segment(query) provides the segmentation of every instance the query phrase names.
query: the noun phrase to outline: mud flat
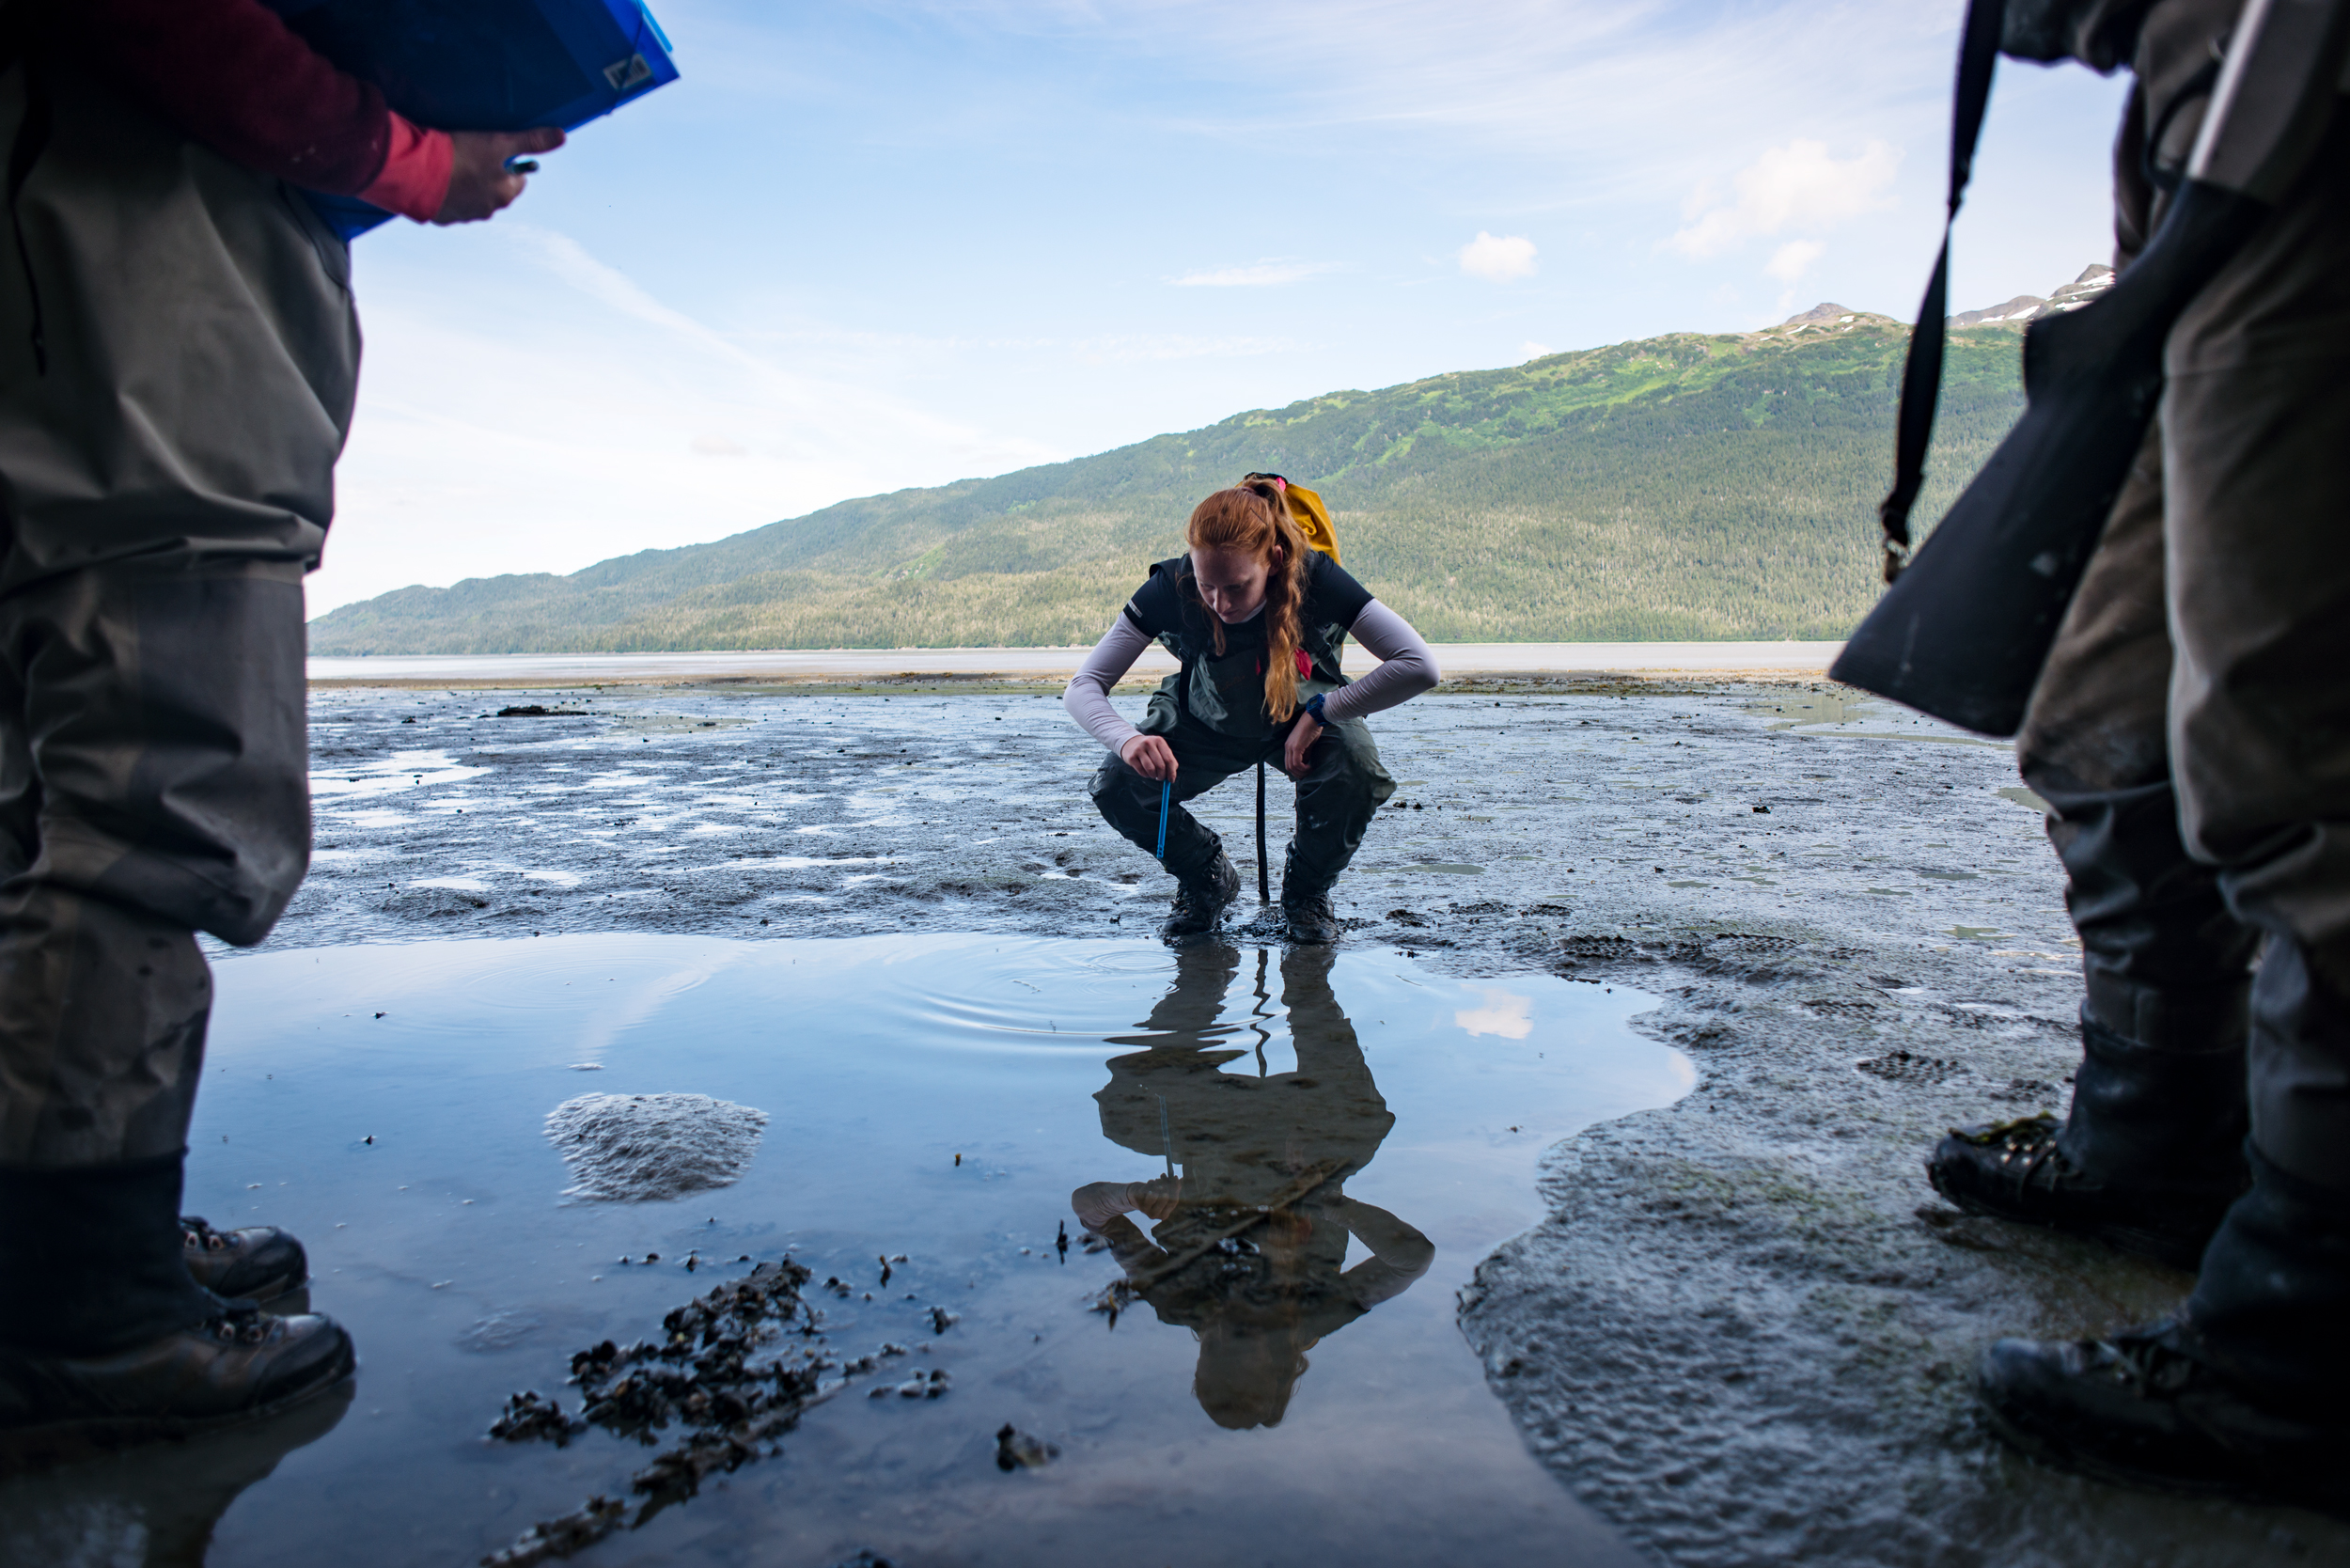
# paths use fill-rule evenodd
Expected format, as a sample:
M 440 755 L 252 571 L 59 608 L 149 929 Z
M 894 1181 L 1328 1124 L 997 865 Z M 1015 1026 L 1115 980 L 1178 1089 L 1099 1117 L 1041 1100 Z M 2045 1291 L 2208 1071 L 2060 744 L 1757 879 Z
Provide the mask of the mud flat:
M 2090 1334 L 2167 1310 L 2189 1281 L 2089 1247 L 1956 1215 L 1922 1182 L 1920 1155 L 1950 1123 L 2062 1105 L 2078 987 L 2058 870 L 2005 750 L 1819 686 L 1542 679 L 1524 695 L 1436 695 L 1374 722 L 1400 790 L 1338 894 L 1354 950 L 1394 953 L 1458 982 L 1525 972 L 1636 988 L 1659 999 L 1629 1027 L 1687 1055 L 1699 1081 L 1676 1103 L 1588 1127 L 1543 1156 L 1542 1223 L 1494 1249 L 1461 1293 L 1459 1325 L 1529 1447 L 1574 1495 L 1651 1557 L 1672 1563 L 2280 1563 L 2350 1560 L 2350 1530 L 2308 1514 L 2148 1497 L 2077 1482 L 2008 1457 L 1971 1416 L 1966 1374 L 1978 1347 L 1998 1333 Z M 1164 905 L 1167 879 L 1100 824 L 1083 792 L 1094 748 L 1042 694 L 783 695 L 740 684 L 592 691 L 342 688 L 313 693 L 319 856 L 272 951 L 387 940 L 630 932 L 746 939 L 1004 933 L 1038 939 L 1144 937 Z M 1253 882 L 1247 798 L 1231 787 L 1204 809 Z

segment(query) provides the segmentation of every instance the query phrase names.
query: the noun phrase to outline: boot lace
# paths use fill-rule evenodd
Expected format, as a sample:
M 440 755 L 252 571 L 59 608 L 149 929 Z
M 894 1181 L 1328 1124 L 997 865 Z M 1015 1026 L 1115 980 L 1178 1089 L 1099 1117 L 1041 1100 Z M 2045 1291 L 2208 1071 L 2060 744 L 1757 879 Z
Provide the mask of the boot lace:
M 225 1344 L 259 1345 L 267 1341 L 278 1320 L 255 1309 L 230 1309 L 204 1325 L 212 1338 Z
M 2170 1397 L 2184 1390 L 2202 1372 L 2201 1364 L 2170 1342 L 2167 1333 L 2154 1332 L 2092 1341 L 2093 1365 L 2140 1397 Z
M 214 1230 L 202 1216 L 182 1216 L 180 1222 L 183 1232 L 183 1245 L 196 1247 L 210 1251 L 227 1250 L 235 1245 L 232 1237 Z
M 1961 1130 L 1960 1136 L 1980 1147 L 1999 1150 L 1998 1169 L 2020 1198 L 2039 1183 L 2052 1193 L 2079 1173 L 2057 1145 L 2058 1125 L 2053 1116 L 2044 1114 L 1980 1128 Z

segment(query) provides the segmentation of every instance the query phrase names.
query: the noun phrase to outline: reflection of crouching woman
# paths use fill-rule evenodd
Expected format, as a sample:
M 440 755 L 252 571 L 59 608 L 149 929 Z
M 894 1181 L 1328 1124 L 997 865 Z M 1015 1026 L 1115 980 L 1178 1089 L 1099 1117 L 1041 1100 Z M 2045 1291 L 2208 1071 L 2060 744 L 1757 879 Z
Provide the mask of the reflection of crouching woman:
M 1190 518 L 1186 555 L 1158 564 L 1072 682 L 1063 699 L 1073 717 L 1113 752 L 1091 780 L 1090 792 L 1104 818 L 1130 840 L 1155 854 L 1161 827 L 1162 782 L 1172 780 L 1172 801 L 1185 802 L 1258 761 L 1276 760 L 1296 781 L 1295 822 L 1284 862 L 1281 901 L 1292 940 L 1326 944 L 1339 933 L 1328 890 L 1352 858 L 1374 809 L 1395 791 L 1362 717 L 1426 691 L 1439 679 L 1432 653 L 1412 628 L 1326 557 L 1309 548 L 1288 514 L 1278 480 L 1256 477 L 1203 500 Z M 1178 805 L 1166 815 L 1164 863 L 1180 886 L 1164 934 L 1171 938 L 1210 932 L 1240 890 L 1239 877 L 1216 836 Z M 1139 731 L 1116 714 L 1107 694 L 1154 637 L 1182 663 L 1152 698 Z M 1350 633 L 1384 663 L 1354 684 L 1340 670 L 1340 649 Z

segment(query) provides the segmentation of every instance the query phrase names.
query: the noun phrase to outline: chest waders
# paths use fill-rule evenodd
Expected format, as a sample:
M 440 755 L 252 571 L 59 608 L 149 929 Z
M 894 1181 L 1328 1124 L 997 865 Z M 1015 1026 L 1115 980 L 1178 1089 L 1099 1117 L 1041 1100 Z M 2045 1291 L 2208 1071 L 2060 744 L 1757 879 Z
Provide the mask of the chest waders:
M 1286 729 L 1264 715 L 1262 705 L 1263 646 L 1254 644 L 1220 654 L 1186 657 L 1183 648 L 1173 648 L 1183 666 L 1164 680 L 1140 728 L 1147 733 L 1170 734 L 1182 715 L 1234 739 L 1271 741 Z M 1345 682 L 1320 679 L 1323 672 L 1336 673 L 1343 633 L 1334 626 L 1308 633 L 1304 649 L 1315 673 L 1300 679 L 1296 697 L 1300 706 L 1312 696 L 1338 690 Z M 1272 905 L 1268 824 L 1267 761 L 1261 758 L 1255 761 L 1255 832 L 1258 889 L 1261 908 Z M 1171 791 L 1161 801 L 1157 858 L 1165 862 L 1167 818 L 1171 809 Z

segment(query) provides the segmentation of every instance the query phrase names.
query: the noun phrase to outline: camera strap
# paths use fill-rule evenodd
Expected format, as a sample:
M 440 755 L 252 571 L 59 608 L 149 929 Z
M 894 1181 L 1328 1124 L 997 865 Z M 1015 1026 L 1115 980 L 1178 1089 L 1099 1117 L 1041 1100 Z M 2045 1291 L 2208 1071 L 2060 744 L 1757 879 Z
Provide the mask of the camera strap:
M 2350 27 L 2350 0 L 2247 0 L 2220 68 L 2186 178 L 2273 205 L 2300 172 L 2332 117 L 2334 97 L 2350 89 L 2343 53 Z M 1945 357 L 1950 231 L 1963 201 L 1989 97 L 2002 30 L 2006 0 L 1970 0 L 1959 51 L 1944 238 L 1909 344 L 1898 413 L 1895 478 L 1878 511 L 1884 536 L 1886 582 L 1895 582 L 1911 555 L 1909 517 L 1921 486 Z
M 1885 581 L 1896 580 L 1910 552 L 1909 516 L 1920 489 L 1937 401 L 1945 354 L 1950 229 L 1962 205 L 1989 97 L 2003 27 L 2005 0 L 1970 0 L 1963 29 L 1957 71 L 1945 222 L 1941 246 L 1920 306 L 1906 356 L 1897 424 L 1896 468 L 1893 487 L 1879 507 L 1885 541 Z

